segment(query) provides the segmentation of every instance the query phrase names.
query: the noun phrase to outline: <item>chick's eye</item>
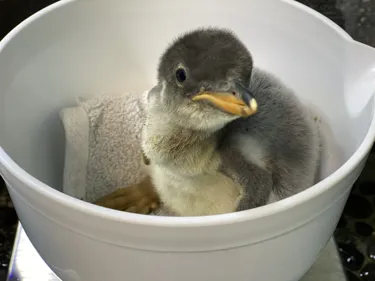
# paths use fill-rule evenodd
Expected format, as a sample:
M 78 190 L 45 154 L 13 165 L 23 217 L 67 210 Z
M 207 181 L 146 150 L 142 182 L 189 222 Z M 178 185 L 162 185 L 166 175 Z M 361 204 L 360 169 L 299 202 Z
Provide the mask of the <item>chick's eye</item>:
M 176 72 L 176 78 L 179 83 L 183 83 L 186 80 L 187 76 L 186 78 L 186 74 L 185 70 L 180 68 L 181 69 L 177 69 Z

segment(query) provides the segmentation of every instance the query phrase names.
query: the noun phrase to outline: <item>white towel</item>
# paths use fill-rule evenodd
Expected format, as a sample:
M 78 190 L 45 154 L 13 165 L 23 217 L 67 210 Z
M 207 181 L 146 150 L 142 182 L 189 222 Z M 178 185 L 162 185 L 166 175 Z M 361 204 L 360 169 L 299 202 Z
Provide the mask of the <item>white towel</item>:
M 118 188 L 127 186 L 141 180 L 144 175 L 140 160 L 141 154 L 140 138 L 141 130 L 144 121 L 147 102 L 147 92 L 141 95 L 127 93 L 120 95 L 102 95 L 86 100 L 79 99 L 75 107 L 64 108 L 60 113 L 61 118 L 65 132 L 66 142 L 64 173 L 63 192 L 69 195 L 92 203 L 99 198 L 112 192 Z

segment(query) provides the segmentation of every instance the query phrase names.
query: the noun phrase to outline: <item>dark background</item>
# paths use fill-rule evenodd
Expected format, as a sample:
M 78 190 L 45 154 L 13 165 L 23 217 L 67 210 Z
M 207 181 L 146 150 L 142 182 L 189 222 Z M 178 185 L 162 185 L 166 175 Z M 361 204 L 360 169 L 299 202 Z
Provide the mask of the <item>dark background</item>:
M 342 259 L 350 281 L 356 281 L 360 280 L 367 281 L 375 280 L 375 263 L 371 262 L 371 255 L 370 250 L 372 241 L 374 253 L 373 257 L 375 261 L 375 242 L 373 231 L 375 224 L 373 205 L 375 205 L 375 183 L 364 179 L 356 185 L 347 205 L 346 209 L 335 234 L 336 240 L 339 240 Z M 307 5 L 328 17 L 348 32 L 355 39 L 375 47 L 375 0 L 301 0 L 300 2 Z M 14 210 L 3 181 L 0 176 L 0 281 L 5 281 L 17 226 L 17 216 Z M 54 0 L 0 0 L 0 40 L 4 37 L 7 33 L 23 20 L 44 7 L 58 1 Z M 368 164 L 366 169 L 374 171 L 375 167 Z

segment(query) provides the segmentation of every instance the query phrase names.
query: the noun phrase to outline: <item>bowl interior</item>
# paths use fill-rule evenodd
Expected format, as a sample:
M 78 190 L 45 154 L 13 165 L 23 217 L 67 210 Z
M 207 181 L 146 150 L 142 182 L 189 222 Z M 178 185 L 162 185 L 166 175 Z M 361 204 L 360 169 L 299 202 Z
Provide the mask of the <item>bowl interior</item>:
M 96 95 L 105 92 L 119 93 L 124 92 L 143 92 L 155 84 L 158 58 L 174 37 L 184 32 L 200 26 L 218 26 L 232 29 L 248 47 L 254 57 L 255 65 L 275 74 L 296 91 L 297 95 L 315 111 L 322 123 L 326 144 L 330 148 L 322 169 L 322 177 L 326 176 L 345 162 L 359 146 L 368 131 L 372 116 L 372 104 L 368 104 L 355 116 L 351 114 L 345 99 L 345 41 L 339 33 L 303 11 L 281 1 L 263 0 L 243 1 L 223 0 L 219 5 L 214 1 L 201 2 L 194 0 L 187 3 L 166 1 L 150 2 L 145 0 L 135 1 L 122 0 L 106 5 L 103 0 L 91 4 L 84 1 L 64 1 L 57 6 L 25 23 L 2 42 L 0 54 L 0 145 L 13 160 L 29 173 L 52 187 L 61 190 L 64 155 L 64 136 L 58 113 L 61 108 L 74 104 L 76 97 Z

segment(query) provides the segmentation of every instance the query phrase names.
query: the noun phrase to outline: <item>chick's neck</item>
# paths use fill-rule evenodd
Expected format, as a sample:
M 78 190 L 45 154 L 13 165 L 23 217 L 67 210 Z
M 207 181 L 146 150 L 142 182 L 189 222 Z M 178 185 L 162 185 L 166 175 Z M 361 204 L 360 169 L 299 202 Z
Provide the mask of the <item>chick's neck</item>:
M 212 168 L 216 169 L 218 167 L 212 167 L 212 163 L 217 163 L 217 156 L 216 149 L 222 134 L 221 130 L 213 132 L 209 132 L 191 129 L 187 126 L 182 126 L 174 122 L 172 118 L 158 114 L 160 116 L 152 116 L 155 114 L 150 114 L 145 123 L 142 142 L 143 149 L 148 158 L 156 164 L 167 166 L 171 166 L 178 167 L 182 169 L 186 169 L 194 173 L 193 169 L 201 172 L 205 165 L 209 170 Z

